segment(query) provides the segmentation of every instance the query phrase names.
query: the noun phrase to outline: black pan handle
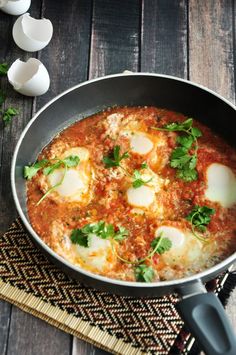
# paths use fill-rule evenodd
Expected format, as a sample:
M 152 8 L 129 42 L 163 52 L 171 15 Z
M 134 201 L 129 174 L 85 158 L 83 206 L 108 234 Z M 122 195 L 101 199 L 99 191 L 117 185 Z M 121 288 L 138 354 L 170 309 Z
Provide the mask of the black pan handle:
M 236 336 L 229 321 L 229 320 L 221 303 L 214 293 L 194 293 L 191 295 L 184 295 L 182 300 L 178 303 L 177 308 L 190 331 L 207 355 L 236 355 Z

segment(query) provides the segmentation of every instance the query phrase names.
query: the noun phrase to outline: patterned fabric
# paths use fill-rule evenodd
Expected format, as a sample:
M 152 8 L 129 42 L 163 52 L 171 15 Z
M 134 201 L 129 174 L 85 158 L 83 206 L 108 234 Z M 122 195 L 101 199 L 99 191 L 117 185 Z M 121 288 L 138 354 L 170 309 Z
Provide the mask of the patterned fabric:
M 50 262 L 32 242 L 22 225 L 21 221 L 17 220 L 0 240 L 0 280 L 5 284 L 9 284 L 16 289 L 24 291 L 31 295 L 35 296 L 74 317 L 79 318 L 93 326 L 99 327 L 101 332 L 114 336 L 123 342 L 131 344 L 133 349 L 141 350 L 146 353 L 169 354 L 188 353 L 186 349 L 191 340 L 175 308 L 179 296 L 175 294 L 158 298 L 141 299 L 132 297 L 117 296 L 86 287 L 70 278 Z M 216 282 L 211 282 L 208 286 L 219 292 L 222 287 L 221 282 L 224 275 L 220 276 Z M 107 345 L 105 349 L 115 350 Z

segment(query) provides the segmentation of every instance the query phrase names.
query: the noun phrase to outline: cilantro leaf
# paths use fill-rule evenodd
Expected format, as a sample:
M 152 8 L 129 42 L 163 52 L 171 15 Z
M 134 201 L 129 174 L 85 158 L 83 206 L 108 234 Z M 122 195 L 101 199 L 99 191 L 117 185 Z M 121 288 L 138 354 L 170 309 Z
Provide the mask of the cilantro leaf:
M 72 156 L 69 156 L 64 159 L 63 160 L 64 164 L 68 165 L 66 166 L 69 167 L 75 167 L 79 164 L 80 160 L 79 156 L 75 155 L 70 155 Z
M 66 166 L 68 168 L 77 166 L 79 164 L 80 160 L 79 156 L 74 156 L 72 155 L 65 158 L 66 159 L 59 160 L 55 163 L 48 166 L 43 170 L 44 175 L 48 175 L 52 173 L 57 169 L 64 166 L 64 167 Z
M 141 169 L 145 169 L 148 168 L 148 164 L 145 162 L 144 161 L 141 165 Z
M 200 239 L 201 239 L 195 231 L 195 229 L 197 229 L 201 232 L 205 232 L 206 230 L 207 225 L 210 223 L 212 215 L 215 213 L 215 209 L 211 208 L 207 206 L 200 206 L 196 205 L 193 209 L 186 217 L 187 220 L 190 221 L 192 227 L 192 231 L 195 236 Z
M 162 254 L 167 251 L 172 247 L 172 243 L 169 238 L 162 237 L 161 236 L 156 238 L 151 242 L 151 246 L 153 249 L 154 251 L 156 248 L 156 252 L 161 255 Z
M 198 176 L 197 170 L 196 169 L 184 168 L 185 169 L 181 169 L 177 170 L 177 177 L 187 182 L 189 182 L 197 180 Z
M 4 111 L 3 114 L 2 118 L 5 124 L 6 125 L 10 123 L 13 117 L 19 114 L 19 110 L 11 107 L 10 107 Z
M 197 152 L 198 148 L 197 139 L 202 136 L 202 132 L 196 127 L 192 127 L 193 120 L 194 119 L 190 118 L 181 123 L 173 122 L 164 126 L 161 128 L 157 128 L 153 127 L 154 129 L 173 132 L 176 131 L 183 132 L 185 135 L 178 136 L 176 140 L 179 146 L 173 150 L 170 159 L 170 167 L 177 169 L 176 176 L 184 181 L 189 182 L 196 180 L 198 178 L 198 174 L 196 169 L 197 161 Z M 190 154 L 190 150 L 194 149 L 194 152 Z
M 107 224 L 103 221 L 98 221 L 100 222 L 87 224 L 85 226 L 79 229 L 74 230 L 71 235 L 72 244 L 73 243 L 79 243 L 79 244 L 88 247 L 90 243 L 86 243 L 84 240 L 85 237 L 89 238 L 93 235 L 95 235 L 103 239 L 114 238 L 114 240 L 119 241 L 123 240 L 124 238 L 128 236 L 129 232 L 124 227 L 120 226 L 119 225 L 119 229 L 116 233 L 112 224 Z M 76 232 L 74 236 L 73 232 L 76 231 Z
M 129 157 L 129 153 L 127 152 L 123 153 L 123 155 L 120 155 L 120 145 L 119 147 L 118 145 L 114 147 L 112 152 L 107 156 L 104 156 L 102 161 L 105 165 L 106 168 L 116 167 L 120 166 L 120 162 L 124 159 L 126 159 Z
M 145 181 L 146 180 L 143 180 L 141 175 L 139 171 L 138 170 L 134 170 L 133 177 L 132 176 L 133 180 L 132 185 L 134 188 L 138 188 L 145 184 L 146 184 L 152 180 L 152 178 L 149 179 Z
M 34 176 L 36 175 L 39 170 L 49 163 L 50 162 L 46 159 L 42 159 L 44 160 L 39 161 L 34 164 L 30 166 L 25 166 L 24 169 L 24 178 L 28 179 L 29 180 Z
M 188 163 L 192 156 L 188 155 L 188 151 L 186 148 L 182 147 L 178 147 L 173 150 L 173 151 L 170 158 L 170 166 L 174 168 L 178 168 L 181 169 Z
M 8 68 L 9 68 L 7 63 L 4 63 L 0 64 L 0 76 L 3 76 L 7 74 Z
M 59 161 L 44 168 L 43 170 L 43 174 L 47 176 L 48 175 L 52 173 L 54 171 L 62 166 L 63 164 L 61 160 L 59 160 Z
M 79 244 L 81 246 L 86 247 L 86 248 L 90 246 L 91 240 L 91 239 L 90 235 L 83 232 L 83 229 L 74 229 L 71 234 L 71 237 L 70 237 L 73 244 Z
M 181 123 L 174 122 L 169 124 L 165 125 L 163 128 L 169 131 L 182 131 L 190 129 L 192 125 L 193 121 L 193 120 L 194 119 L 190 118 Z
M 136 281 L 141 282 L 152 282 L 153 279 L 155 275 L 154 270 L 150 267 L 145 264 L 141 264 L 135 268 L 135 275 Z
M 176 140 L 177 142 L 178 143 L 183 147 L 187 149 L 190 149 L 194 141 L 194 138 L 191 136 L 178 136 Z
M 119 230 L 116 232 L 114 236 L 114 240 L 118 241 L 122 241 L 123 240 L 129 235 L 129 231 L 124 227 L 123 226 L 119 226 Z

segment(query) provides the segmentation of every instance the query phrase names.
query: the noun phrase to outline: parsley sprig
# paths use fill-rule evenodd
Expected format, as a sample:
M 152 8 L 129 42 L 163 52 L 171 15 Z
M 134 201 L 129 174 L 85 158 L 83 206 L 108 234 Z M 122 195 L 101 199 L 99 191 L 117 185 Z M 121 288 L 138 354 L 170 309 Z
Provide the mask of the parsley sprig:
M 79 229 L 75 229 L 72 231 L 71 238 L 72 243 L 77 244 L 84 247 L 89 247 L 91 243 L 91 239 L 93 235 L 95 235 L 100 238 L 105 239 L 111 238 L 117 241 L 121 241 L 128 236 L 129 232 L 126 228 L 122 226 L 118 226 L 118 230 L 116 232 L 114 227 L 112 224 L 108 224 L 103 221 L 98 221 L 100 222 L 96 223 L 87 224 L 83 227 Z
M 37 203 L 37 206 L 56 188 L 63 184 L 68 168 L 72 167 L 76 167 L 79 164 L 80 160 L 79 156 L 73 155 L 72 155 L 62 159 L 54 159 L 55 163 L 52 164 L 49 160 L 45 159 L 42 160 L 35 163 L 30 166 L 25 166 L 24 169 L 24 177 L 29 180 L 33 178 L 32 177 L 36 175 L 39 170 L 43 169 L 43 174 L 47 176 L 53 172 L 57 169 L 64 167 L 64 171 L 61 179 L 58 183 L 54 185 L 49 189 L 46 192 Z
M 215 213 L 215 209 L 205 206 L 200 206 L 196 205 L 186 218 L 191 224 L 191 228 L 193 233 L 195 237 L 202 241 L 206 241 L 206 239 L 199 235 L 196 231 L 196 228 L 199 232 L 203 233 L 206 231 L 207 227 L 211 220 L 211 216 Z
M 104 156 L 103 159 L 103 163 L 104 163 L 106 168 L 117 167 L 121 167 L 121 165 L 120 164 L 123 159 L 127 159 L 129 157 L 129 153 L 128 152 L 124 152 L 121 156 L 120 151 L 121 147 L 118 145 L 116 145 L 113 149 L 113 150 L 108 156 Z
M 143 179 L 141 174 L 140 171 L 136 170 L 134 170 L 133 175 L 133 180 L 132 185 L 134 188 L 138 188 L 148 183 L 153 179 L 151 178 L 147 180 L 145 180 Z
M 24 178 L 28 179 L 26 180 L 31 180 L 33 176 L 35 176 L 39 170 L 43 168 L 48 164 L 49 164 L 49 160 L 45 159 L 42 159 L 42 160 L 35 163 L 30 166 L 25 166 L 24 169 Z
M 135 273 L 136 281 L 143 282 L 152 282 L 153 279 L 155 275 L 153 268 L 142 263 L 146 260 L 150 258 L 156 253 L 160 255 L 171 249 L 172 243 L 168 238 L 164 238 L 161 234 L 161 236 L 154 239 L 151 244 L 152 251 L 143 259 L 139 261 L 140 263 L 135 269 Z
M 148 266 L 145 264 L 140 264 L 142 265 L 138 265 L 135 269 L 135 275 L 136 281 L 141 282 L 152 282 L 153 279 L 155 275 L 155 273 L 152 267 Z
M 173 150 L 170 159 L 170 167 L 177 169 L 177 177 L 187 182 L 197 180 L 198 174 L 196 169 L 198 144 L 197 139 L 202 136 L 202 132 L 197 127 L 193 127 L 193 120 L 194 119 L 190 118 L 181 123 L 174 122 L 166 125 L 161 128 L 151 127 L 154 129 L 162 131 L 175 132 L 182 132 L 185 134 L 177 137 L 177 142 L 179 146 Z M 191 149 L 194 152 L 190 152 Z
M 170 249 L 172 245 L 171 241 L 167 238 L 166 238 L 161 235 L 161 236 L 156 238 L 152 241 L 150 250 L 146 257 L 143 257 L 145 258 L 134 261 L 130 261 L 123 258 L 116 252 L 116 251 L 114 247 L 113 250 L 115 254 L 118 258 L 119 259 L 125 263 L 129 264 L 138 265 L 144 263 L 146 260 L 151 258 L 155 253 L 162 254 Z
M 9 68 L 8 64 L 6 63 L 1 63 L 0 66 L 0 76 L 5 76 L 6 75 Z
M 1 111 L 3 112 L 2 116 L 3 122 L 4 120 L 5 125 L 7 125 L 11 123 L 12 118 L 19 114 L 20 112 L 19 110 L 12 107 L 7 108 L 5 111 Z

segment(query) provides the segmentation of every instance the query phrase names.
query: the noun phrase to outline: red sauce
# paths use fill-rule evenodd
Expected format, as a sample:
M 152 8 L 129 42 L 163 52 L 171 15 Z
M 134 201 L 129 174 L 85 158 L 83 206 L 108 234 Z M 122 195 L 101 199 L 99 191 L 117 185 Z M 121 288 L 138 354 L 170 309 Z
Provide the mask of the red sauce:
M 62 235 L 52 235 L 51 225 L 56 221 L 70 230 L 82 227 L 86 224 L 102 220 L 115 226 L 122 225 L 129 231 L 129 235 L 119 246 L 119 253 L 124 259 L 133 260 L 144 258 L 150 250 L 150 244 L 154 237 L 156 228 L 162 225 L 167 225 L 190 231 L 190 224 L 185 218 L 195 205 L 204 205 L 214 208 L 216 212 L 213 216 L 207 229 L 211 243 L 217 243 L 218 254 L 216 262 L 226 257 L 235 251 L 236 212 L 236 206 L 226 209 L 216 202 L 211 202 L 205 198 L 204 192 L 207 187 L 206 170 L 209 165 L 217 162 L 230 167 L 236 176 L 236 157 L 235 150 L 212 132 L 209 128 L 194 120 L 194 126 L 202 130 L 202 136 L 198 140 L 199 147 L 197 164 L 198 180 L 188 183 L 176 177 L 176 170 L 170 167 L 169 160 L 171 153 L 176 146 L 177 132 L 161 132 L 153 129 L 152 126 L 159 127 L 171 122 L 183 122 L 186 118 L 181 114 L 163 109 L 151 107 L 138 107 L 132 108 L 113 108 L 77 122 L 60 133 L 40 154 L 39 160 L 46 158 L 50 160 L 58 151 L 62 152 L 73 147 L 84 147 L 88 149 L 90 156 L 90 163 L 94 171 L 94 175 L 92 184 L 93 196 L 87 205 L 83 205 L 79 202 L 62 202 L 53 198 L 54 194 L 48 195 L 40 205 L 36 205 L 44 192 L 40 183 L 41 171 L 27 183 L 28 191 L 28 211 L 31 223 L 34 229 L 47 244 L 58 252 L 57 246 L 62 240 Z M 125 163 L 130 174 L 141 165 L 143 161 L 147 162 L 151 170 L 164 180 L 168 178 L 168 184 L 163 186 L 155 195 L 157 204 L 165 210 L 162 214 L 147 210 L 142 214 L 133 213 L 133 207 L 127 202 L 126 193 L 130 183 L 125 175 L 111 176 L 111 171 L 104 166 L 102 160 L 116 144 L 121 146 L 122 153 L 128 149 L 130 156 Z M 120 123 L 134 119 L 138 124 L 138 130 L 143 132 L 157 139 L 165 139 L 165 145 L 156 147 L 154 152 L 142 156 L 131 151 L 129 140 L 125 135 L 119 135 L 126 127 L 120 128 L 115 138 L 111 135 L 107 123 L 107 116 L 116 113 L 123 115 Z M 202 270 L 202 265 L 189 272 L 184 265 L 171 265 L 159 255 L 155 255 L 147 264 L 151 264 L 156 271 L 156 279 L 167 279 L 173 277 L 165 274 L 165 270 L 172 269 L 174 279 Z M 129 280 L 134 280 L 133 271 L 133 266 L 118 260 L 109 272 L 106 271 L 107 276 Z M 149 154 L 158 156 L 153 160 Z

